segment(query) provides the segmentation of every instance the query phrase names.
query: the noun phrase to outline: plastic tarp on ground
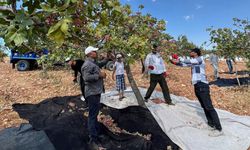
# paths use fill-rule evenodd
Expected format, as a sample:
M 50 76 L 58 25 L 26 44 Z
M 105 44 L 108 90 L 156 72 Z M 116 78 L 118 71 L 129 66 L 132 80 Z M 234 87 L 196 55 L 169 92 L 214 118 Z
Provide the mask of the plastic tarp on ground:
M 212 132 L 207 125 L 205 116 L 203 110 L 198 102 L 199 101 L 191 101 L 186 98 L 172 95 L 171 96 L 176 106 L 169 106 L 163 103 L 159 104 L 156 104 L 150 101 L 146 104 L 148 108 L 162 129 L 171 140 L 184 150 L 247 150 L 250 145 L 250 116 L 241 116 L 233 114 L 224 110 L 216 109 L 222 124 L 224 134 L 222 136 L 214 137 L 209 136 L 209 133 Z M 108 92 L 102 96 L 102 103 L 108 106 L 121 109 L 132 105 L 137 106 L 136 98 L 130 88 L 125 93 L 126 98 L 121 101 L 118 100 L 117 92 L 114 91 Z M 162 98 L 162 92 L 154 92 L 151 98 Z M 145 95 L 147 89 L 140 89 L 142 95 Z
M 34 130 L 32 126 L 29 124 L 21 124 L 20 127 L 14 127 L 5 129 L 1 131 L 0 132 L 0 149 L 3 150 L 55 150 L 54 146 L 52 144 L 44 131 L 38 131 Z
M 88 111 L 84 107 L 82 102 L 79 96 L 66 96 L 64 97 L 56 97 L 47 99 L 37 104 L 14 104 L 13 109 L 18 113 L 21 118 L 28 120 L 33 127 L 30 131 L 35 134 L 37 132 L 45 132 L 49 140 L 57 150 L 90 150 L 88 143 L 89 140 L 87 126 L 87 118 L 84 114 Z M 146 135 L 151 134 L 152 136 L 151 140 L 147 140 L 141 136 L 121 133 L 114 133 L 112 132 L 101 123 L 100 141 L 107 150 L 166 150 L 168 146 L 171 146 L 173 150 L 177 150 L 178 146 L 173 143 L 161 129 L 148 109 L 137 106 L 133 106 L 122 109 L 116 109 L 104 106 L 101 111 L 105 114 L 113 117 L 118 126 L 132 133 L 138 132 Z M 47 148 L 47 144 L 45 144 L 41 147 L 38 141 L 29 142 L 28 138 L 33 139 L 33 136 L 26 136 L 18 140 L 12 140 L 16 138 L 16 134 L 4 134 L 12 137 L 4 141 L 8 142 L 4 150 L 10 149 L 19 145 L 25 144 L 29 146 L 33 146 L 33 150 Z M 7 136 L 3 136 L 5 130 L 4 129 L 1 135 L 0 133 L 0 139 Z M 26 147 L 20 147 L 19 150 L 26 150 Z M 3 144 L 1 140 L 0 144 Z

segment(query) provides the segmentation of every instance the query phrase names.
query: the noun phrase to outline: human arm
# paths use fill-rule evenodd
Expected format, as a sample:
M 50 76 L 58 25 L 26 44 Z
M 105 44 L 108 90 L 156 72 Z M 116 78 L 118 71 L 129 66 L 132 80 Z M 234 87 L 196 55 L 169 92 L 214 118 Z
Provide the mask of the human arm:
M 148 54 L 145 60 L 145 65 L 146 71 L 150 70 L 154 70 L 154 65 L 153 67 L 152 62 L 149 61 L 152 59 L 150 54 Z
M 115 80 L 115 76 L 116 68 L 116 63 L 115 63 L 112 75 L 112 79 Z
M 197 65 L 202 64 L 202 58 L 200 57 L 196 57 L 198 58 L 188 59 L 181 59 L 175 60 L 177 59 L 173 59 L 169 60 L 172 61 L 170 62 L 178 66 L 185 67 L 190 67 L 194 65 Z
M 109 60 L 110 59 L 106 58 L 100 61 L 96 61 L 96 63 L 99 67 L 100 68 L 104 67 L 108 62 Z
M 98 79 L 102 77 L 100 70 L 91 65 L 86 65 L 82 67 L 82 70 L 83 78 L 85 82 L 94 82 L 98 80 Z
M 212 59 L 213 55 L 210 55 L 209 58 L 210 65 L 214 64 L 213 63 L 213 57 Z
M 74 72 L 73 81 L 75 84 L 77 82 L 77 78 L 78 72 L 77 70 L 72 68 Z
M 234 64 L 237 64 L 236 60 L 234 59 L 236 58 L 232 58 L 232 62 L 233 60 Z
M 144 63 L 146 69 L 146 71 L 149 65 L 149 57 L 151 56 L 147 55 L 145 60 Z

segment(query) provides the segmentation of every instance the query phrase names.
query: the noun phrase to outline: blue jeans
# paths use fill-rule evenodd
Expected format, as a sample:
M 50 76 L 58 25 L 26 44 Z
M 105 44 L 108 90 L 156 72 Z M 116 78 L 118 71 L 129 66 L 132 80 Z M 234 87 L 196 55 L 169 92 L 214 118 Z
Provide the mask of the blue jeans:
M 100 108 L 100 102 L 101 94 L 97 94 L 99 95 L 93 95 L 86 97 L 86 99 L 88 102 L 89 109 L 88 124 L 88 129 L 91 140 L 92 140 L 96 142 L 98 140 L 99 130 L 100 130 L 99 127 L 99 122 L 97 120 L 97 116 L 99 112 Z
M 218 115 L 212 104 L 212 102 L 210 96 L 210 92 L 209 85 L 205 83 L 201 82 L 199 82 L 194 85 L 195 89 L 195 93 L 205 113 L 206 119 L 207 117 L 208 124 L 209 126 L 214 127 L 218 130 L 220 130 L 221 132 L 222 129 Z

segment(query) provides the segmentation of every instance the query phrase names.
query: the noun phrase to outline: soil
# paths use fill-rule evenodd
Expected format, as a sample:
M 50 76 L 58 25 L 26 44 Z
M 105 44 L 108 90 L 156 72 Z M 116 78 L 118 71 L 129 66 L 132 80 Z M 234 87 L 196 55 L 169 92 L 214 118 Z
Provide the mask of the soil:
M 44 99 L 54 97 L 80 95 L 80 90 L 79 85 L 73 83 L 73 73 L 69 70 L 65 69 L 49 70 L 46 75 L 42 70 L 37 70 L 21 72 L 11 68 L 11 65 L 6 57 L 5 61 L 0 63 L 0 130 L 12 126 L 17 126 L 21 123 L 26 121 L 19 118 L 18 114 L 12 110 L 12 104 L 17 103 L 38 103 Z M 215 107 L 240 115 L 250 115 L 250 86 L 241 86 L 219 87 L 215 84 L 210 86 L 212 100 Z M 191 81 L 191 77 L 190 68 L 186 68 L 178 67 L 167 63 L 168 74 L 167 81 L 171 94 L 187 97 L 192 100 L 196 99 Z M 140 62 L 131 66 L 133 74 L 138 86 L 146 88 L 149 86 L 149 80 L 142 76 Z M 219 66 L 220 68 L 220 77 L 227 79 L 236 79 L 236 74 L 227 74 L 227 67 L 225 62 L 220 62 Z M 112 72 L 106 70 L 107 76 L 105 83 L 106 90 L 115 89 L 115 81 L 112 80 Z M 213 81 L 213 70 L 210 64 L 207 61 L 207 73 L 209 81 Z M 247 70 L 244 62 L 237 62 L 237 67 L 239 71 L 243 71 Z M 158 85 L 156 90 L 162 90 Z M 246 75 L 242 75 L 238 77 L 246 77 Z M 126 86 L 129 86 L 128 81 Z

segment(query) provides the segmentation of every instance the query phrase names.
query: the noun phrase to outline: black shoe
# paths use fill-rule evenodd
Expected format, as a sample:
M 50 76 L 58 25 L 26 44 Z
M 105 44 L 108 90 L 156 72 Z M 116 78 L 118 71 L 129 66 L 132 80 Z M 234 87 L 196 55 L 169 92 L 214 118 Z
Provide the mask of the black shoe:
M 213 123 L 209 122 L 207 122 L 208 126 L 210 126 L 210 127 L 215 129 L 215 125 Z
M 92 150 L 105 150 L 107 149 L 103 147 L 100 142 L 97 141 L 99 140 L 94 140 L 90 139 L 89 144 L 89 149 Z
M 88 144 L 89 144 L 89 149 L 92 150 L 98 150 L 99 148 L 99 147 L 96 141 L 95 141 L 91 139 L 90 140 Z
M 175 104 L 171 102 L 166 102 L 168 101 L 164 102 L 169 105 L 170 105 L 174 106 Z

